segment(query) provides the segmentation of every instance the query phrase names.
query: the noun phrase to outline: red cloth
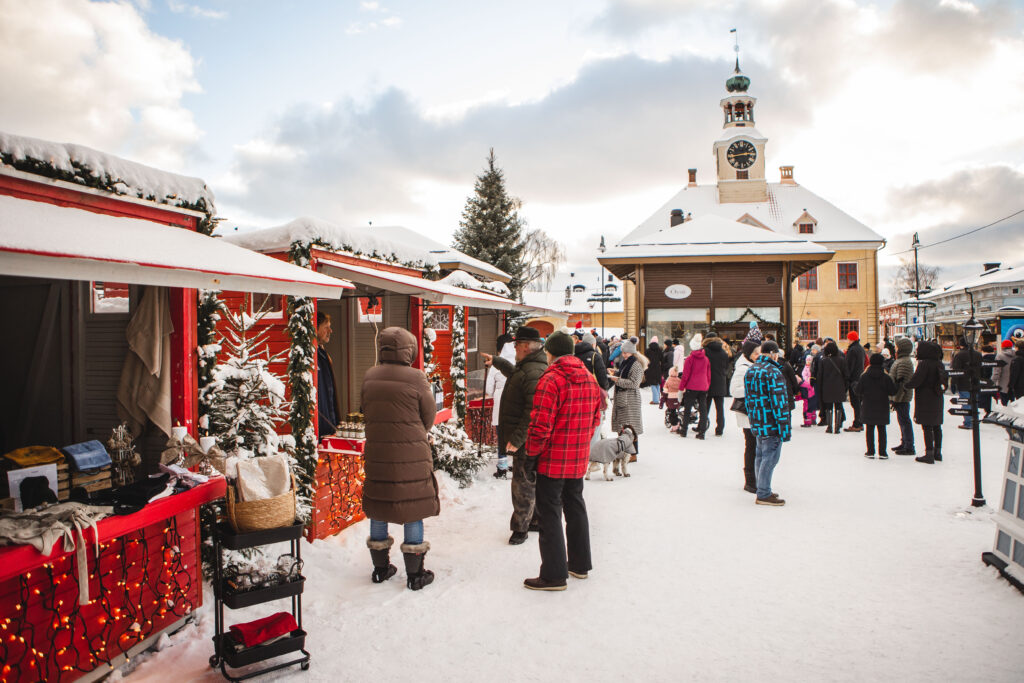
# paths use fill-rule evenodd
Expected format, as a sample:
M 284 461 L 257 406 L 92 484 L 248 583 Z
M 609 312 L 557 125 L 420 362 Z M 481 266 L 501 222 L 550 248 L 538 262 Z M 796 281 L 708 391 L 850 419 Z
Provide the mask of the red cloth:
M 680 388 L 685 390 L 706 391 L 710 388 L 711 371 L 709 359 L 705 356 L 705 352 L 702 348 L 691 352 L 685 359 L 680 377 Z
M 251 647 L 297 630 L 298 626 L 293 615 L 288 612 L 279 612 L 267 617 L 250 622 L 233 625 L 229 630 L 235 641 L 242 644 L 246 647 Z
M 590 442 L 595 428 L 599 423 L 602 393 L 593 376 L 580 359 L 572 355 L 565 355 L 552 362 L 537 383 L 525 449 L 528 456 L 538 458 L 538 473 L 557 479 L 577 479 L 584 476 L 588 467 Z

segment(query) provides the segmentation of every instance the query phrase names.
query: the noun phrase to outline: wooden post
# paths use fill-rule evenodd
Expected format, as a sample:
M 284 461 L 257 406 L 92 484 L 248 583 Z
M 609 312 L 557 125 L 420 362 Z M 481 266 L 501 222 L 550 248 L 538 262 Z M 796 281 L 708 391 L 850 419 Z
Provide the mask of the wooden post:
M 416 339 L 418 346 L 416 358 L 413 364 L 413 367 L 424 370 L 423 343 L 423 300 L 418 297 L 410 296 L 410 331 Z
M 635 333 L 639 338 L 642 337 L 641 332 L 646 326 L 646 311 L 644 306 L 645 296 L 645 279 L 644 265 L 638 264 L 636 273 L 637 311 L 636 315 L 637 327 Z M 626 330 L 625 333 L 628 339 L 629 331 Z M 645 338 L 641 338 L 641 342 L 645 341 Z
M 170 334 L 171 352 L 171 425 L 180 424 L 188 428 L 190 434 L 197 436 L 196 429 L 198 394 L 198 381 L 196 369 L 197 357 L 197 290 L 192 288 L 168 288 L 170 311 L 175 330 Z

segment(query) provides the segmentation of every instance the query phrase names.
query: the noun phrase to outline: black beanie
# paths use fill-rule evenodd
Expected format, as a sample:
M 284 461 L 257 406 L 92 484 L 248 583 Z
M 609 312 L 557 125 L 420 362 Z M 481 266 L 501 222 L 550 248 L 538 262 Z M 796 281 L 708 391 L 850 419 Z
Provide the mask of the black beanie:
M 574 354 L 575 341 L 568 335 L 561 331 L 557 331 L 548 336 L 547 340 L 544 345 L 544 349 L 549 352 L 553 356 L 559 357 Z
M 777 343 L 773 341 L 769 340 L 762 343 L 761 348 L 761 353 L 766 354 L 775 352 L 779 352 L 779 348 Z
M 883 355 L 879 353 L 875 353 L 870 356 L 869 365 L 874 366 L 883 366 L 885 360 Z

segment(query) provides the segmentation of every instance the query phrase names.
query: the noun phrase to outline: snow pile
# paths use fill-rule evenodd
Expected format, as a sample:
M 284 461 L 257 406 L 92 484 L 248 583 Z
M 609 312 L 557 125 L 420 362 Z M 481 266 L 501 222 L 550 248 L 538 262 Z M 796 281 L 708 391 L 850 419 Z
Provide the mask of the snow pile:
M 471 290 L 488 292 L 501 296 L 508 297 L 512 294 L 509 289 L 505 284 L 498 281 L 482 281 L 465 271 L 459 270 L 455 270 L 445 277 L 440 279 L 438 282 L 453 286 Z
M 1004 426 L 1015 427 L 1019 429 L 1024 429 L 1024 398 L 1020 398 L 1004 406 L 999 405 L 993 401 L 993 408 L 989 417 L 986 420 Z
M 360 257 L 393 263 L 399 263 L 426 270 L 435 268 L 437 264 L 436 256 L 420 248 L 377 236 L 368 228 L 357 228 L 343 227 L 322 219 L 307 217 L 300 217 L 283 225 L 249 232 L 224 235 L 225 240 L 248 249 L 264 252 L 285 251 L 294 243 L 321 245 L 335 251 Z
M 77 144 L 54 142 L 0 132 L 0 157 L 4 162 L 26 171 L 38 173 L 45 169 L 52 169 L 60 179 L 125 195 L 180 207 L 215 213 L 213 194 L 202 179 L 174 174 L 127 160 Z

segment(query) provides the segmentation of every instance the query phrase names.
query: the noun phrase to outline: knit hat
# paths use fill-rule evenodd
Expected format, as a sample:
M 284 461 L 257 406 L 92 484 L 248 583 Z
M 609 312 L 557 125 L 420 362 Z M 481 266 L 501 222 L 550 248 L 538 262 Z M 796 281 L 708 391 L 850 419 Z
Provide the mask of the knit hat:
M 764 340 L 764 336 L 756 323 L 752 321 L 750 329 L 744 341 L 750 341 L 759 344 Z
M 749 328 L 752 329 L 759 327 L 755 321 L 750 321 L 749 324 Z
M 620 347 L 621 353 L 627 353 L 636 354 L 636 345 L 631 341 L 624 341 Z
M 779 352 L 779 347 L 777 343 L 769 340 L 762 343 L 761 348 L 761 353 L 766 354 L 775 352 Z
M 1001 348 L 1005 349 L 1010 348 L 1012 348 L 1013 344 L 1012 340 L 1006 339 L 1001 342 Z
M 583 343 L 590 344 L 592 347 L 596 345 L 596 340 L 593 334 L 589 333 L 585 333 L 580 341 Z
M 703 339 L 701 334 L 697 333 L 690 339 L 689 346 L 691 351 L 695 351 L 701 348 L 702 343 Z
M 656 344 L 659 343 L 658 337 L 656 335 L 651 337 L 650 343 Z
M 744 341 L 742 345 L 742 355 L 749 360 L 753 352 L 759 348 L 758 344 L 752 341 Z
M 885 360 L 884 356 L 880 353 L 872 353 L 869 360 L 869 365 L 874 366 L 883 366 Z
M 855 331 L 850 331 L 847 336 L 847 339 L 852 342 L 860 340 L 859 339 L 859 334 Z
M 547 339 L 543 348 L 553 356 L 559 357 L 573 354 L 574 350 L 574 342 L 570 336 L 559 331 L 551 334 Z

